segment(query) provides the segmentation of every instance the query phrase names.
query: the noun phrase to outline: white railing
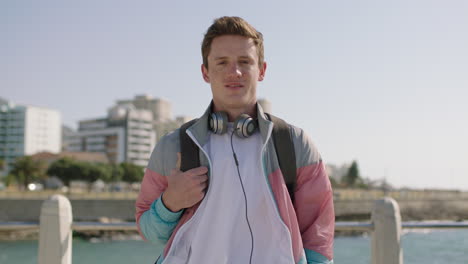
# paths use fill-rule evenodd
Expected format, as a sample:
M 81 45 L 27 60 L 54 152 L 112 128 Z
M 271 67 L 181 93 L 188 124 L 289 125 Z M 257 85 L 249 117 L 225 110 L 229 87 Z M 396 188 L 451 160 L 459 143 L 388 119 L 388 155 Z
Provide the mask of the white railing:
M 102 230 L 113 231 L 132 230 L 136 231 L 137 228 L 134 222 L 114 223 L 82 222 L 73 223 L 71 205 L 68 199 L 62 195 L 54 195 L 43 202 L 39 222 L 14 222 L 0 223 L 0 231 L 23 230 L 39 229 L 39 245 L 38 264 L 71 264 L 72 240 L 72 230 L 81 231 Z M 403 258 L 400 240 L 402 228 L 409 228 L 413 229 L 422 228 L 468 228 L 468 221 L 460 222 L 401 222 L 401 218 L 398 204 L 394 199 L 386 197 L 375 201 L 371 216 L 371 221 L 367 222 L 337 222 L 334 229 L 342 231 L 348 230 L 359 231 L 368 231 L 372 233 L 371 240 L 371 264 L 403 264 Z

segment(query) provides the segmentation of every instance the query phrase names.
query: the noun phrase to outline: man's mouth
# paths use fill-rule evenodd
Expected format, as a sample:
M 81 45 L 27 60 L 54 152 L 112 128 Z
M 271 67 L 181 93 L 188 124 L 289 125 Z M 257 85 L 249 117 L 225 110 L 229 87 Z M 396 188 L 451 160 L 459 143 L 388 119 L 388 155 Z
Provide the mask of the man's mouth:
M 242 84 L 238 83 L 230 83 L 225 85 L 226 88 L 235 89 L 242 88 L 243 86 Z

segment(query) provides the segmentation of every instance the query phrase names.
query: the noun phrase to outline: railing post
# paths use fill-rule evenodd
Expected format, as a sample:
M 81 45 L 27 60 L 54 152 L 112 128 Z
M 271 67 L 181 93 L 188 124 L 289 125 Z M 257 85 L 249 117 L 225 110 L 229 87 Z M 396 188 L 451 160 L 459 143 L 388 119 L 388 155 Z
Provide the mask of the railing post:
M 72 223 L 72 211 L 70 202 L 64 195 L 54 195 L 43 202 L 41 209 L 40 218 L 38 263 L 39 264 L 72 264 L 72 231 L 71 227 Z
M 400 239 L 401 235 L 401 217 L 398 203 L 393 199 L 389 197 L 384 198 L 376 201 L 373 208 L 371 217 L 374 226 L 374 230 L 372 233 L 372 244 L 371 248 L 372 264 L 403 264 L 403 256 Z

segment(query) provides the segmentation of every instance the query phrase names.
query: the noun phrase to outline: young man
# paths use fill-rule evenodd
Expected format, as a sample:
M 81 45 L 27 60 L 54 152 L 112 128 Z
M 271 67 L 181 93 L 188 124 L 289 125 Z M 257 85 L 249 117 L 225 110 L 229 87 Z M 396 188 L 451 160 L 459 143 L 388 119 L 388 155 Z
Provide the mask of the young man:
M 205 114 L 185 131 L 199 149 L 201 166 L 182 172 L 180 168 L 180 139 L 178 130 L 163 137 L 155 148 L 150 159 L 136 204 L 136 218 L 140 233 L 147 240 L 154 242 L 161 255 L 156 262 L 173 264 L 268 263 L 288 264 L 297 263 L 332 263 L 333 254 L 334 216 L 331 186 L 319 154 L 304 131 L 288 124 L 294 147 L 297 171 L 293 203 L 285 185 L 272 136 L 273 123 L 268 119 L 257 102 L 256 93 L 257 83 L 263 80 L 267 67 L 264 58 L 263 35 L 242 19 L 237 17 L 222 17 L 215 20 L 205 35 L 202 45 L 203 62 L 201 69 L 203 78 L 211 87 L 213 99 Z

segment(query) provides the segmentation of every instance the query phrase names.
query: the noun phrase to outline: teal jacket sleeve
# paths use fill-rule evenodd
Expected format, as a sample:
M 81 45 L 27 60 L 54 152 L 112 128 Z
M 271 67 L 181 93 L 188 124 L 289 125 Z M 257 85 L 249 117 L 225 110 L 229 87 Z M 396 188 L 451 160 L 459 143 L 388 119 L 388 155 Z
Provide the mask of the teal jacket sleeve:
M 313 250 L 305 249 L 305 251 L 307 262 L 309 264 L 332 264 L 334 263 L 332 259 L 331 261 L 321 254 L 314 251 Z
M 161 253 L 170 237 L 180 218 L 184 210 L 177 212 L 172 212 L 166 208 L 160 197 L 152 203 L 150 209 L 146 211 L 142 214 L 140 218 L 139 225 L 140 231 L 146 240 L 153 242 L 157 246 L 157 250 Z

